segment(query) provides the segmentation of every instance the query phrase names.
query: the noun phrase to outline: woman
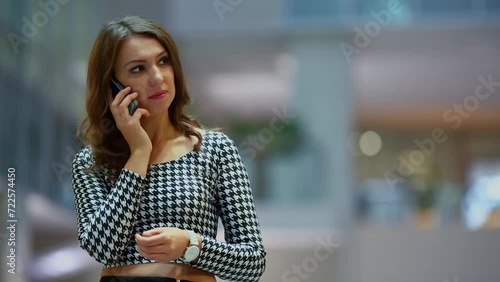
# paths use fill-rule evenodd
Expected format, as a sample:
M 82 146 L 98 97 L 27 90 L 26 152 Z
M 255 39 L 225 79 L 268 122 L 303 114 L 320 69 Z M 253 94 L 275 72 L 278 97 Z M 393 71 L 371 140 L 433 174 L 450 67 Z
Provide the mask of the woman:
M 73 184 L 78 222 L 78 236 L 81 247 L 104 266 L 100 281 L 215 281 L 215 276 L 232 281 L 258 281 L 265 268 L 265 252 L 246 171 L 234 142 L 222 133 L 203 129 L 197 120 L 183 113 L 183 109 L 190 101 L 176 45 L 170 35 L 158 23 L 138 17 L 126 17 L 119 21 L 109 23 L 100 31 L 90 55 L 87 80 L 88 94 L 86 103 L 87 115 L 79 126 L 78 134 L 86 146 L 77 153 L 73 162 Z M 126 87 L 114 97 L 111 93 L 110 81 L 113 76 Z M 219 216 L 223 222 L 226 242 L 216 241 Z M 134 99 L 138 102 L 138 108 L 131 114 L 128 107 Z

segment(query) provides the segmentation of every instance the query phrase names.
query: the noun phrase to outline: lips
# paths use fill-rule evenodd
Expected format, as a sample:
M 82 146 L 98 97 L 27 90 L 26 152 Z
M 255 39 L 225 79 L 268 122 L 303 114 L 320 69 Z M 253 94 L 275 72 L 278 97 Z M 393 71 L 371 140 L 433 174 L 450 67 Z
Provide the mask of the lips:
M 166 90 L 162 90 L 162 91 L 157 92 L 154 94 L 150 96 L 149 95 L 149 99 L 160 99 L 166 96 L 167 91 Z

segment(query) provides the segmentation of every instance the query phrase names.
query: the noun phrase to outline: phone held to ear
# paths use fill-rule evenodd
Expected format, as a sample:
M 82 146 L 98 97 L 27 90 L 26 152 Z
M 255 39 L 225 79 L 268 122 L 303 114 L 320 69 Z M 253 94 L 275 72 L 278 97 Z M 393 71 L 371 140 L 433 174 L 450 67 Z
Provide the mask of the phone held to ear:
M 125 87 L 118 81 L 114 75 L 111 78 L 111 84 L 110 82 L 113 98 L 119 93 L 119 91 L 123 90 Z M 128 106 L 129 114 L 132 116 L 134 114 L 138 107 L 138 103 L 136 99 L 135 99 L 131 101 L 131 102 Z

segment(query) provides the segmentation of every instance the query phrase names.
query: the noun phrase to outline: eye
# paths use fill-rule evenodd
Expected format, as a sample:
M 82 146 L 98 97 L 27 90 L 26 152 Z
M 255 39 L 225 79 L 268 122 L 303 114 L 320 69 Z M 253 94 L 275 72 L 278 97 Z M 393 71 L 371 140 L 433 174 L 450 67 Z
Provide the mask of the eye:
M 137 73 L 143 70 L 144 70 L 144 66 L 140 65 L 138 66 L 136 66 L 131 69 L 130 68 L 130 72 L 135 73 Z
M 169 58 L 166 56 L 165 56 L 161 58 L 159 62 L 161 64 L 169 64 Z

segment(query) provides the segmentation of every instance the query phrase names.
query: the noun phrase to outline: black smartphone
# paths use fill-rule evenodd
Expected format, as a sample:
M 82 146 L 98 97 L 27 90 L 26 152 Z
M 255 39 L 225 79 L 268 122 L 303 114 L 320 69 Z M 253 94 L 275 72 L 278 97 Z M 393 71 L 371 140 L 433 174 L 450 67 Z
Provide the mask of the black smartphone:
M 125 88 L 116 78 L 114 75 L 111 78 L 111 84 L 110 82 L 113 97 L 115 97 L 119 92 Z M 138 107 L 138 103 L 136 99 L 135 99 L 133 100 L 132 100 L 128 107 L 129 113 L 132 116 L 134 114 Z

